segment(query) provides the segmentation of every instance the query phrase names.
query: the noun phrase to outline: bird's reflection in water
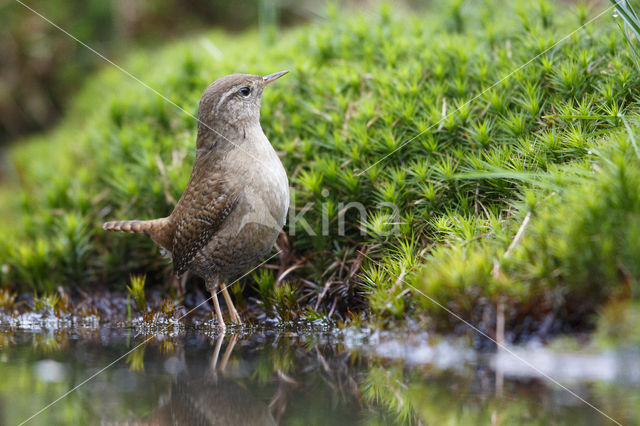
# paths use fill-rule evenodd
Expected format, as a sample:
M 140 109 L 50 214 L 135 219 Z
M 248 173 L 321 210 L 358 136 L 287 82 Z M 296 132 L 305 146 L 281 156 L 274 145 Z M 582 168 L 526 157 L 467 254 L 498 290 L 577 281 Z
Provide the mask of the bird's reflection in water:
M 158 425 L 275 425 L 276 423 L 266 403 L 254 397 L 248 389 L 225 375 L 230 357 L 238 338 L 234 335 L 229 338 L 225 349 L 221 357 L 224 335 L 219 335 L 215 347 L 207 368 L 203 371 L 200 365 L 189 366 L 185 361 L 184 352 L 181 356 L 183 365 L 182 370 L 173 378 L 170 390 L 160 407 L 151 413 L 144 423 Z

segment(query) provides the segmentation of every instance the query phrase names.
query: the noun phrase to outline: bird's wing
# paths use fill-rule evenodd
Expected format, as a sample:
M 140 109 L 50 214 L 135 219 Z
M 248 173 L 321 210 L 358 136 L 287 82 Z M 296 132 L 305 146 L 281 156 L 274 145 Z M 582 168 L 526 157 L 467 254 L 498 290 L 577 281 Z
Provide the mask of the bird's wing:
M 200 179 L 191 179 L 176 209 L 175 222 L 176 226 L 174 231 L 172 257 L 175 272 L 178 276 L 185 272 L 199 250 L 204 247 L 218 230 L 236 205 L 238 196 L 230 191 L 224 180 L 213 174 L 210 178 Z

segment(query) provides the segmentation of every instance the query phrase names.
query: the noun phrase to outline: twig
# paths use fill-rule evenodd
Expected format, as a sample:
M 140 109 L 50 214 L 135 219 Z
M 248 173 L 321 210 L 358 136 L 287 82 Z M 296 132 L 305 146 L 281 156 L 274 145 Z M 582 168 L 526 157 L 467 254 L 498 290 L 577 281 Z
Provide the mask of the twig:
M 505 337 L 504 339 L 505 332 L 505 305 L 503 301 L 500 301 L 497 306 L 496 319 L 496 341 L 500 344 L 505 344 Z
M 530 210 L 526 215 L 519 229 L 511 243 L 508 247 L 503 256 L 503 260 L 504 259 L 508 258 L 513 250 L 521 240 L 525 230 L 530 220 L 531 216 Z M 500 277 L 501 272 L 500 269 L 501 265 L 499 260 L 495 259 L 493 264 L 492 275 L 496 279 Z
M 531 212 L 529 211 L 526 215 L 518 231 L 513 240 L 507 249 L 504 255 L 504 259 L 505 258 L 509 257 L 512 251 L 515 247 L 520 241 L 529 222 L 531 217 Z

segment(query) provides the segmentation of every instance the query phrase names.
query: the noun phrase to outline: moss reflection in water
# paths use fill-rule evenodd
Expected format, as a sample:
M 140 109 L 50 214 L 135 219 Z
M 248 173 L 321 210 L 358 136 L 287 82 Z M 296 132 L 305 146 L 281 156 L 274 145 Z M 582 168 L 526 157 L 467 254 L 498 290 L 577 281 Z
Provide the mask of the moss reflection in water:
M 124 353 L 136 347 L 129 355 L 38 416 L 33 424 L 81 424 L 137 422 L 144 424 L 212 424 L 223 419 L 225 424 L 538 424 L 584 424 L 605 423 L 603 417 L 559 388 L 551 388 L 537 378 L 500 379 L 483 357 L 446 368 L 432 364 L 408 366 L 404 360 L 381 360 L 367 353 L 347 351 L 339 339 L 327 333 L 269 332 L 247 336 L 206 337 L 201 334 L 189 334 L 176 338 L 155 338 L 136 349 L 143 339 L 127 339 L 127 330 L 103 329 L 98 332 L 64 331 L 52 334 L 38 334 L 9 331 L 0 333 L 3 350 L 0 355 L 0 424 L 19 423 Z M 571 388 L 600 408 L 626 424 L 638 421 L 637 381 L 627 384 L 614 382 L 574 383 Z

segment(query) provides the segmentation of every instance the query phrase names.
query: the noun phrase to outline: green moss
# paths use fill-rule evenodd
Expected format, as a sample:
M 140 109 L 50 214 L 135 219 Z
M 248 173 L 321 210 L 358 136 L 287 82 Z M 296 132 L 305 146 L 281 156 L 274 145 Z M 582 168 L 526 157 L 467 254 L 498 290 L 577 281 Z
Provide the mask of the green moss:
M 515 318 L 551 313 L 558 317 L 578 317 L 583 324 L 590 324 L 598 307 L 609 299 L 637 299 L 639 293 L 640 271 L 637 262 L 640 255 L 640 236 L 638 226 L 640 215 L 640 159 L 631 142 L 633 135 L 622 132 L 591 148 L 595 153 L 590 160 L 562 167 L 540 176 L 540 186 L 534 191 L 526 191 L 514 210 L 516 219 L 509 222 L 512 230 L 531 212 L 531 221 L 524 225 L 522 237 L 507 255 L 504 239 L 492 232 L 492 226 L 503 226 L 499 221 L 488 227 L 488 235 L 475 242 L 470 233 L 447 247 L 434 250 L 423 266 L 417 284 L 421 290 L 459 314 L 472 315 L 479 307 L 508 301 Z M 429 301 L 424 301 L 424 307 L 450 321 L 441 308 Z
M 59 295 L 55 294 L 46 294 L 39 296 L 36 292 L 33 299 L 33 309 L 37 312 L 41 312 L 49 314 L 53 314 L 55 309 L 57 308 L 61 300 Z
M 552 301 L 552 310 L 560 315 L 570 295 L 585 303 L 584 315 L 594 310 L 599 300 L 617 294 L 623 277 L 637 278 L 637 199 L 638 165 L 619 131 L 623 117 L 637 113 L 640 76 L 615 22 L 606 15 L 547 51 L 548 47 L 589 19 L 585 6 L 553 5 L 549 2 L 475 2 L 439 1 L 429 15 L 409 17 L 384 6 L 373 16 L 342 15 L 331 9 L 328 20 L 286 33 L 266 49 L 253 33 L 236 39 L 214 33 L 155 51 L 135 53 L 124 67 L 193 115 L 204 87 L 217 77 L 234 72 L 267 73 L 288 68 L 292 73 L 264 93 L 261 124 L 282 157 L 294 188 L 295 213 L 307 208 L 302 221 L 287 226 L 292 254 L 308 261 L 287 278 L 304 277 L 305 289 L 273 286 L 273 279 L 259 274 L 257 289 L 245 288 L 262 299 L 265 309 L 297 309 L 299 296 L 315 311 L 328 312 L 337 306 L 337 315 L 349 319 L 356 305 L 375 313 L 381 320 L 438 311 L 406 284 L 412 284 L 470 317 L 480 305 L 507 302 L 517 317 L 539 298 Z M 169 214 L 186 183 L 194 156 L 195 121 L 147 89 L 109 69 L 95 78 L 80 96 L 73 114 L 87 116 L 82 127 L 72 120 L 49 138 L 17 147 L 12 153 L 24 178 L 23 224 L 0 252 L 9 269 L 2 280 L 23 290 L 100 282 L 118 288 L 130 272 L 145 272 L 152 286 L 169 278 L 170 265 L 148 239 L 97 232 L 103 219 L 160 217 Z M 528 211 L 533 214 L 524 239 L 505 260 L 503 255 Z M 222 60 L 208 55 L 202 44 L 214 43 L 223 53 Z M 367 207 L 364 218 L 356 208 L 344 209 L 353 200 Z M 539 53 L 541 57 L 518 69 Z
M 141 312 L 146 312 L 148 305 L 144 289 L 146 280 L 146 276 L 139 276 L 131 275 L 130 280 L 130 285 L 126 287 L 130 295 L 133 299 L 135 303 L 136 308 Z M 164 303 L 160 310 L 166 313 L 166 303 Z M 171 309 L 171 313 L 174 311 Z
M 17 293 L 13 292 L 8 289 L 0 288 L 0 310 L 7 312 L 11 312 L 13 309 L 17 295 Z
M 640 320 L 640 305 L 637 300 L 632 302 L 628 300 L 623 299 L 612 301 L 599 309 L 598 316 L 597 328 L 594 334 L 594 343 L 599 346 L 610 349 L 612 347 L 618 348 L 622 347 L 637 348 L 640 344 L 640 333 L 637 326 Z

